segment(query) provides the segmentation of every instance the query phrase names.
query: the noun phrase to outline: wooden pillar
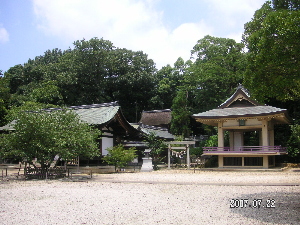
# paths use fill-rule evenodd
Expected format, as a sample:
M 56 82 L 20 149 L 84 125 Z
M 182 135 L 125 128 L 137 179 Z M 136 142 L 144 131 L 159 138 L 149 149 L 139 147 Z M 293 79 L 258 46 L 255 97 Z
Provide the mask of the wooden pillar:
M 262 120 L 262 146 L 269 146 L 269 140 L 268 125 L 268 121 L 266 120 Z
M 218 147 L 224 147 L 224 135 L 223 126 L 223 122 L 218 122 Z
M 229 136 L 230 148 L 231 152 L 234 148 L 234 132 L 233 131 L 229 131 Z
M 268 156 L 266 155 L 264 155 L 263 158 L 263 168 L 266 168 L 266 170 L 269 166 L 268 160 Z
M 269 131 L 269 144 L 270 146 L 274 146 L 274 125 L 272 121 L 270 122 Z
M 219 155 L 218 158 L 218 166 L 219 168 L 223 168 L 223 155 Z
M 171 169 L 170 166 L 171 161 L 170 163 L 171 160 L 170 159 L 171 155 L 170 157 L 171 153 L 170 155 L 171 147 L 171 146 L 169 143 L 168 148 L 168 169 Z

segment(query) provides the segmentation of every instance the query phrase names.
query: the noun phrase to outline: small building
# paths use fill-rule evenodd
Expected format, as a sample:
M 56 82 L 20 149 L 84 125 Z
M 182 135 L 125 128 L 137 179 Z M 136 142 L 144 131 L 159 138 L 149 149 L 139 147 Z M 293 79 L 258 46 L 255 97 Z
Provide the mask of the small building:
M 258 102 L 251 98 L 249 92 L 240 84 L 235 93 L 227 100 L 217 108 L 191 116 L 197 121 L 209 125 L 217 127 L 218 131 L 218 147 L 205 147 L 203 150 L 203 155 L 218 156 L 218 162 L 219 168 L 234 167 L 267 168 L 275 166 L 275 156 L 287 154 L 287 148 L 280 146 L 275 146 L 274 133 L 274 126 L 278 124 L 288 124 L 290 121 L 287 111 L 288 110 L 260 104 Z M 245 146 L 245 142 L 244 137 L 247 132 L 254 132 L 256 135 L 258 145 L 252 146 Z M 229 146 L 224 146 L 224 132 L 229 131 Z
M 162 109 L 164 110 L 160 110 L 144 111 L 143 110 L 142 115 L 139 123 L 143 124 L 143 125 L 159 127 L 168 129 L 168 130 L 170 129 L 171 119 L 171 110 L 169 109 Z
M 142 114 L 140 121 L 137 123 L 131 123 L 132 126 L 140 132 L 141 139 L 133 139 L 129 141 L 122 143 L 127 147 L 135 147 L 139 149 L 140 151 L 144 151 L 147 147 L 147 143 L 143 140 L 145 139 L 144 135 L 148 135 L 152 133 L 158 138 L 167 141 L 173 141 L 176 137 L 170 133 L 169 130 L 170 125 L 171 121 L 171 110 L 169 109 L 162 109 L 164 110 L 159 110 L 143 111 Z
M 175 136 L 173 135 L 169 132 L 171 123 L 171 109 L 162 109 L 164 110 L 159 110 L 143 111 L 142 114 L 141 118 L 138 124 L 138 129 L 145 134 L 148 134 L 153 133 L 159 138 L 170 141 L 175 139 Z

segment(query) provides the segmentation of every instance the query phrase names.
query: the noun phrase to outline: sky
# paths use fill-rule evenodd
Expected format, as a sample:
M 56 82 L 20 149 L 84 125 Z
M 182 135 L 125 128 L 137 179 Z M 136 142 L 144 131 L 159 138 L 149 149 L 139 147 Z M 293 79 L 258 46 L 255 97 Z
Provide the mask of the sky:
M 250 21 L 257 9 L 261 8 L 265 0 L 0 0 L 0 70 L 5 71 L 18 64 L 23 64 L 37 56 L 43 55 L 45 51 L 56 48 L 66 50 L 73 47 L 74 41 L 83 39 L 87 40 L 96 37 L 111 41 L 115 47 L 124 48 L 135 51 L 142 51 L 147 54 L 149 59 L 153 59 L 158 69 L 168 64 L 173 65 L 179 57 L 188 60 L 192 49 L 198 41 L 206 35 L 234 39 L 241 43 L 241 37 L 244 30 L 244 24 Z

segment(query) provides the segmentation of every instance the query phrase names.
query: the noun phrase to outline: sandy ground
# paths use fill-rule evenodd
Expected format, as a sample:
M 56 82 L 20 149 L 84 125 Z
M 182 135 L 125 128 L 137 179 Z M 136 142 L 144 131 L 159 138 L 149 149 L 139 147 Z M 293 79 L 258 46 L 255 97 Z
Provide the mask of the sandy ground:
M 77 182 L 68 180 L 44 181 L 0 181 L 0 224 L 300 224 L 300 168 L 281 172 L 257 172 L 195 171 L 197 172 L 182 170 L 160 171 L 145 173 L 99 174 L 90 179 Z

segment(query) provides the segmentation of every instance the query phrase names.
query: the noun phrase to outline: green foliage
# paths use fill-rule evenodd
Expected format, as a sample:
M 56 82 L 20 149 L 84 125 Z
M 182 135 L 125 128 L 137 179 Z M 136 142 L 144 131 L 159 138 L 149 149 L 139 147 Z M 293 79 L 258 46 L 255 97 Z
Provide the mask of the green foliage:
M 154 166 L 154 169 L 157 169 L 157 164 L 162 161 L 165 157 L 164 155 L 163 157 L 163 152 L 166 150 L 167 146 L 163 140 L 158 138 L 155 134 L 154 132 L 151 132 L 147 135 L 145 135 L 145 140 L 144 140 L 147 144 L 147 146 L 150 150 L 151 148 L 150 156 L 152 157 L 152 161 Z
M 56 111 L 48 112 L 44 111 L 26 112 L 19 112 L 14 127 L 15 131 L 7 134 L 3 134 L 0 139 L 1 149 L 0 154 L 2 158 L 14 157 L 31 162 L 33 158 L 37 158 L 42 167 L 49 167 L 51 163 L 56 155 L 65 160 L 70 160 L 76 157 L 81 156 L 92 158 L 99 155 L 99 150 L 96 141 L 100 134 L 98 130 L 93 128 L 87 124 L 80 121 L 79 116 L 73 112 L 68 110 L 58 110 Z
M 190 116 L 191 114 L 188 108 L 188 91 L 180 90 L 179 90 L 176 97 L 174 98 L 172 107 L 172 111 L 171 116 L 172 114 L 171 127 L 171 132 L 176 135 L 181 135 L 185 137 L 189 136 L 191 132 L 190 127 Z
M 119 102 L 127 119 L 132 122 L 136 120 L 136 113 L 148 108 L 158 82 L 154 73 L 156 71 L 154 62 L 145 54 L 141 51 L 133 51 L 114 47 L 110 41 L 96 38 L 88 40 L 80 40 L 74 42 L 74 48 L 63 52 L 57 49 L 50 51 L 46 51 L 44 55 L 29 61 L 23 65 L 17 65 L 9 69 L 5 74 L 8 81 L 8 86 L 10 91 L 13 96 L 13 105 L 19 106 L 23 104 L 27 101 L 59 105 L 83 105 L 115 101 Z
M 7 110 L 8 111 L 5 106 L 4 100 L 0 98 L 0 126 L 4 126 L 6 124 L 7 120 L 5 118 L 7 114 Z
M 236 88 L 239 83 L 242 83 L 244 70 L 245 70 L 246 60 L 245 55 L 243 51 L 244 45 L 240 43 L 236 43 L 234 39 L 221 38 L 213 37 L 208 35 L 199 40 L 192 50 L 192 57 L 195 58 L 195 62 L 190 66 L 189 73 L 185 73 L 185 86 L 189 91 L 190 103 L 193 107 L 193 112 L 197 113 L 212 109 L 218 106 L 228 98 Z
M 206 140 L 205 146 L 208 147 L 217 147 L 218 145 L 218 135 L 213 135 L 209 137 L 208 140 Z
M 4 126 L 7 122 L 6 115 L 7 117 L 9 107 L 10 105 L 10 101 L 11 97 L 9 92 L 9 88 L 7 86 L 7 80 L 3 78 L 0 76 L 0 126 Z M 0 71 L 0 75 L 1 75 L 1 69 Z
M 33 89 L 30 95 L 30 97 L 33 101 L 46 104 L 55 104 L 59 105 L 63 103 L 63 98 L 57 85 L 52 81 L 48 81 L 41 83 L 38 88 Z
M 193 148 L 190 148 L 190 156 L 193 157 L 191 156 L 200 157 L 203 153 L 203 147 L 197 147 Z
M 209 137 L 205 142 L 204 146 L 209 147 L 218 147 L 218 135 L 213 135 Z M 224 146 L 229 146 L 229 133 L 230 132 L 226 131 L 224 133 Z
M 287 10 L 299 10 L 300 8 L 300 1 L 298 0 L 272 0 L 273 8 L 276 10 L 284 9 Z
M 251 91 L 254 97 L 259 101 L 263 101 L 269 98 L 273 98 L 282 101 L 295 100 L 300 97 L 300 55 L 299 57 L 300 45 L 299 39 L 300 33 L 300 10 L 294 10 L 284 9 L 285 7 L 281 6 L 273 8 L 270 2 L 266 2 L 261 9 L 257 10 L 252 20 L 245 25 L 243 40 L 249 50 L 248 57 L 248 65 L 245 77 L 245 84 Z M 285 3 L 294 1 L 275 1 Z
M 296 162 L 300 162 L 300 125 L 296 124 L 298 125 L 291 125 L 291 135 L 288 142 L 288 151 L 289 157 L 293 158 Z
M 170 65 L 168 65 L 164 67 L 156 73 L 156 75 L 158 82 L 157 87 L 156 85 L 155 96 L 151 99 L 152 105 L 153 103 L 154 108 L 160 109 L 167 108 L 171 108 L 173 100 L 176 96 L 177 92 L 184 83 L 184 77 L 188 72 L 188 68 L 189 68 L 191 63 L 192 63 L 190 60 L 186 62 L 180 57 L 179 57 L 172 68 Z
M 107 163 L 115 166 L 115 171 L 117 171 L 117 167 L 118 168 L 126 166 L 126 164 L 132 161 L 133 161 L 133 159 L 137 157 L 136 152 L 137 150 L 133 147 L 129 149 L 125 149 L 123 145 L 119 144 L 119 145 L 109 148 L 107 148 L 108 154 L 102 159 Z
M 19 114 L 21 114 L 25 111 L 38 111 L 42 109 L 51 108 L 57 108 L 57 106 L 56 105 L 40 103 L 32 101 L 26 101 L 20 106 L 11 106 L 11 107 L 7 114 L 5 119 L 10 122 L 14 120 L 17 120 L 19 116 Z
M 109 70 L 109 76 L 105 80 L 106 87 L 105 89 L 105 93 L 111 100 L 119 102 L 124 112 L 125 117 L 130 121 L 137 122 L 136 113 L 148 108 L 151 102 L 151 99 L 154 95 L 155 87 L 157 83 L 156 77 L 154 73 L 156 71 L 153 60 L 148 59 L 147 55 L 140 51 L 135 52 L 125 49 L 119 49 L 117 48 L 111 53 L 112 57 L 112 66 Z

